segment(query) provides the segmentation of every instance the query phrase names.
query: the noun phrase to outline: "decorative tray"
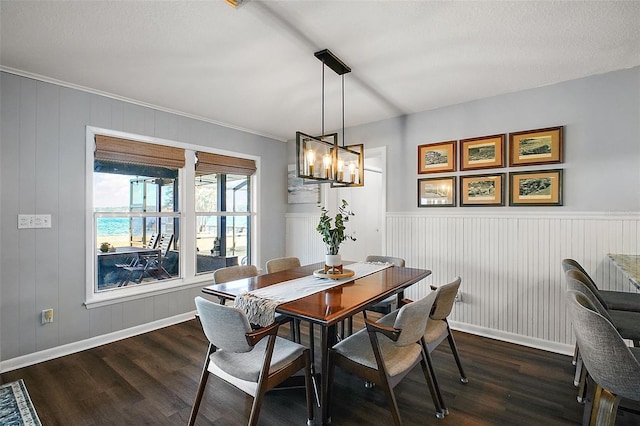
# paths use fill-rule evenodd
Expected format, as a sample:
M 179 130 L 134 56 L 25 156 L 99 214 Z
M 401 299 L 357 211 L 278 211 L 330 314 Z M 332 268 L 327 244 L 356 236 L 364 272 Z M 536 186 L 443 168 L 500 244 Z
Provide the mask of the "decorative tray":
M 319 269 L 313 272 L 314 277 L 322 278 L 339 279 L 351 277 L 355 275 L 355 272 L 352 270 L 344 268 L 342 273 L 334 273 L 324 272 L 324 269 Z

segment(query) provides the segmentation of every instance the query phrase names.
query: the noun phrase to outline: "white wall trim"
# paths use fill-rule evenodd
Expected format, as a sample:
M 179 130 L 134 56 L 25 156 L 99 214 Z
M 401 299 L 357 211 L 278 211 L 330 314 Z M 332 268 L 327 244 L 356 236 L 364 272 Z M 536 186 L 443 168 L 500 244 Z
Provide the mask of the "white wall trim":
M 455 321 L 449 321 L 450 327 L 454 330 L 463 332 L 520 345 L 565 355 L 573 355 L 574 350 L 574 346 L 566 344 L 535 338 L 507 332 Z
M 461 217 L 464 218 L 472 217 L 483 218 L 487 217 L 494 218 L 516 218 L 520 217 L 527 218 L 564 219 L 624 220 L 636 220 L 640 219 L 640 212 L 574 212 L 570 211 L 556 212 L 541 211 L 497 212 L 480 212 L 476 210 L 465 210 L 465 212 L 424 211 L 412 212 L 386 212 L 386 218 L 403 217 L 423 217 L 436 218 L 440 217 L 453 218 Z M 286 213 L 286 217 L 295 218 L 301 218 L 320 215 L 316 212 L 302 212 L 300 213 Z
M 0 71 L 36 80 L 93 94 L 132 104 L 149 108 L 160 111 L 201 121 L 255 135 L 287 143 L 286 139 L 263 133 L 253 130 L 192 114 L 156 105 L 98 90 L 79 85 L 32 73 L 13 68 L 0 65 Z
M 196 310 L 133 327 L 75 342 L 32 353 L 6 360 L 0 362 L 0 373 L 14 370 L 75 353 L 145 333 L 193 319 L 195 316 Z
M 436 218 L 441 217 L 452 218 L 461 217 L 466 218 L 470 217 L 485 218 L 517 218 L 521 217 L 526 218 L 565 219 L 583 219 L 606 220 L 636 220 L 640 219 L 640 212 L 597 212 L 553 211 L 517 211 L 512 210 L 508 211 L 480 211 L 473 209 L 463 211 L 441 211 L 435 212 L 431 210 L 427 210 L 414 212 L 387 212 L 387 218 L 400 217 L 423 217 Z

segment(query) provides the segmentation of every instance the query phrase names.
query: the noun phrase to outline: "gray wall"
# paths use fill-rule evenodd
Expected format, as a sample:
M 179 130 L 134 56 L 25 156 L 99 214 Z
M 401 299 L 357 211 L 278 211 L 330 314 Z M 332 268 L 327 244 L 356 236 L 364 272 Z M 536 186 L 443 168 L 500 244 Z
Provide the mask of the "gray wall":
M 346 129 L 350 144 L 365 143 L 365 149 L 387 145 L 387 212 L 430 211 L 416 207 L 417 178 L 437 175 L 417 175 L 417 145 L 564 125 L 565 163 L 560 165 L 547 165 L 538 168 L 564 168 L 564 207 L 549 207 L 443 208 L 457 213 L 521 211 L 586 212 L 593 211 L 640 212 L 640 67 L 629 69 L 457 105 L 368 124 Z M 314 212 L 318 209 L 312 205 L 290 207 L 289 212 Z M 289 158 L 292 163 L 295 142 L 290 142 Z M 478 172 L 457 172 L 456 175 L 482 173 Z M 529 170 L 537 167 L 520 167 L 516 170 Z M 491 169 L 497 172 L 515 169 Z M 348 124 L 348 104 L 346 118 Z
M 0 240 L 2 249 L 0 280 L 0 361 L 82 340 L 188 312 L 194 310 L 193 299 L 200 291 L 194 288 L 88 310 L 83 305 L 85 294 L 85 246 L 88 239 L 84 227 L 86 211 L 85 188 L 85 127 L 89 125 L 259 156 L 261 160 L 261 231 L 257 238 L 261 261 L 284 254 L 284 214 L 286 210 L 286 144 L 267 138 L 89 93 L 6 73 L 1 73 L 1 187 Z M 17 230 L 17 213 L 52 214 L 52 229 Z M 40 324 L 39 313 L 46 308 L 54 308 L 55 322 L 46 326 Z

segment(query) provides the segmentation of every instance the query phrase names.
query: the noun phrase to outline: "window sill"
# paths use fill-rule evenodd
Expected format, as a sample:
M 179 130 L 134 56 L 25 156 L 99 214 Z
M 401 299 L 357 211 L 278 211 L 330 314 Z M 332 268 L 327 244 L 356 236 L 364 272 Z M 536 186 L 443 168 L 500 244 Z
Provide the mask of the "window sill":
M 213 284 L 212 274 L 194 276 L 189 279 L 181 279 L 167 280 L 161 283 L 155 283 L 143 285 L 133 285 L 129 287 L 116 289 L 88 295 L 84 304 L 87 309 L 96 308 L 154 296 L 184 290 L 189 288 L 200 287 Z

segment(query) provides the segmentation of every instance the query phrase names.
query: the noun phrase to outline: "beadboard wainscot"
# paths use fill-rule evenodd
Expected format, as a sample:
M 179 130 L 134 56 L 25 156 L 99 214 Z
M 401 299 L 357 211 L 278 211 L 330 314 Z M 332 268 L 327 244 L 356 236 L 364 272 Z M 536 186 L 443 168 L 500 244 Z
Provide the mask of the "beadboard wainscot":
M 452 328 L 502 340 L 565 354 L 573 353 L 574 336 L 564 303 L 565 284 L 560 261 L 564 258 L 573 258 L 582 264 L 602 289 L 621 291 L 636 291 L 608 257 L 608 253 L 640 254 L 640 213 L 578 212 L 553 213 L 546 210 L 541 212 L 469 213 L 430 212 L 386 213 L 385 254 L 405 258 L 407 266 L 433 270 L 431 276 L 409 288 L 405 293 L 408 298 L 417 299 L 428 293 L 429 286 L 447 283 L 458 275 L 462 277 L 461 301 L 455 304 L 450 320 Z M 324 257 L 324 249 L 316 231 L 317 214 L 294 213 L 286 215 L 286 256 L 298 256 L 303 264 L 319 261 Z

